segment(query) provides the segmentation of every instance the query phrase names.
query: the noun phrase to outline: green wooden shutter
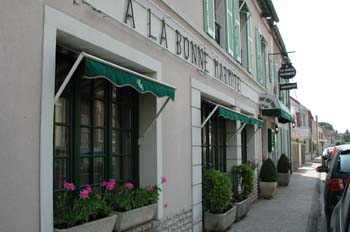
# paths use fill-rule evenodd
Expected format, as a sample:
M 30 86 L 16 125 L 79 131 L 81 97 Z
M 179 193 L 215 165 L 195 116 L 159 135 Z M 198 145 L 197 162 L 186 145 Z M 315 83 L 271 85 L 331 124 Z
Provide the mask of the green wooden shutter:
M 215 11 L 214 0 L 204 0 L 204 24 L 205 32 L 207 32 L 211 37 L 215 39 Z
M 265 44 L 264 53 L 264 64 L 263 64 L 265 68 L 264 69 L 264 78 L 265 88 L 268 89 L 269 89 L 269 70 L 268 53 L 268 43 L 264 38 L 264 46 Z
M 256 30 L 255 36 L 256 48 L 256 57 L 257 81 L 262 84 L 262 71 L 261 48 L 261 44 L 260 31 L 257 27 Z
M 234 49 L 233 40 L 234 42 L 233 35 L 233 30 L 234 26 L 233 22 L 233 15 L 232 8 L 233 10 L 232 4 L 232 0 L 226 0 L 225 4 L 226 10 L 226 48 L 228 53 L 232 56 L 234 56 Z
M 251 25 L 251 14 L 249 11 L 247 14 L 246 30 L 247 36 L 247 64 L 248 72 L 252 73 L 252 55 L 253 57 L 252 50 L 252 42 Z
M 233 30 L 234 36 L 233 35 L 234 40 L 234 56 L 238 62 L 239 61 L 241 64 L 241 44 L 240 25 L 240 15 L 239 4 L 239 0 L 232 0 L 233 2 L 233 9 L 232 9 L 234 20 L 234 32 Z

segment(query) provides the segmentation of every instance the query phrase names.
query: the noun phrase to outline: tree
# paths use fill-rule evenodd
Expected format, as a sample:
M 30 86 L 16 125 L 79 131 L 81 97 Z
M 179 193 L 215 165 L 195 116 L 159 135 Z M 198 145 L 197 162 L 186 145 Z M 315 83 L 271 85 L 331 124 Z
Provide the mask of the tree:
M 325 122 L 319 122 L 319 125 L 323 128 L 327 129 L 328 130 L 333 130 L 333 126 L 329 123 Z
M 345 142 L 350 142 L 350 133 L 348 129 L 346 129 L 345 134 L 344 132 L 343 138 Z

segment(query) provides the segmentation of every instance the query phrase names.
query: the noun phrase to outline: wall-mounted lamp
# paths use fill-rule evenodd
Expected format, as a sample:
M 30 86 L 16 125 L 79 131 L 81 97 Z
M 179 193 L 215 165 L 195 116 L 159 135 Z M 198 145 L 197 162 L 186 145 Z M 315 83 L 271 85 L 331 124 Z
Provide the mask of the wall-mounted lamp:
M 279 128 L 277 124 L 275 124 L 274 129 L 275 134 L 278 134 L 279 130 Z
M 295 128 L 296 126 L 295 120 L 293 120 L 292 123 L 292 128 Z

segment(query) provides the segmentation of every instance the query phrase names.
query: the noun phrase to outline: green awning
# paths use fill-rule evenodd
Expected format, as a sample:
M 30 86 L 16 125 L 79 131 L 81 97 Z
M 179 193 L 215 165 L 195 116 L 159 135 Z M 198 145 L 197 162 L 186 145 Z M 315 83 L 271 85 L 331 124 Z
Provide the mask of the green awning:
M 121 87 L 125 86 L 129 86 L 135 89 L 140 93 L 150 93 L 158 97 L 168 97 L 174 101 L 175 95 L 175 87 L 166 84 L 143 75 L 123 68 L 111 63 L 104 61 L 99 61 L 95 59 L 85 56 L 82 63 L 83 67 L 83 72 L 82 74 L 84 78 L 93 79 L 100 78 L 104 78 L 109 81 L 116 86 Z
M 219 107 L 218 110 L 218 115 L 223 117 L 227 119 L 233 120 L 237 120 L 242 122 L 249 123 L 250 121 L 250 117 L 248 116 L 234 111 L 223 107 Z
M 279 122 L 282 123 L 288 123 L 293 121 L 293 116 L 289 113 L 289 109 L 280 101 L 274 96 L 270 95 L 261 95 L 260 98 L 261 111 L 262 115 L 266 116 L 277 117 Z
M 251 117 L 250 120 L 250 124 L 256 125 L 260 127 L 263 127 L 264 123 L 264 121 L 253 117 Z

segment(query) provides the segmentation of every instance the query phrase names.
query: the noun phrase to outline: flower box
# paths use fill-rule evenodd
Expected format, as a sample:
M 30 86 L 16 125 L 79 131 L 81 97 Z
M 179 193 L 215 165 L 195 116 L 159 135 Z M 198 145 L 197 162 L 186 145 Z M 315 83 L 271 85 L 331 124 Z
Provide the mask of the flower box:
M 207 212 L 204 212 L 204 227 L 206 231 L 225 231 L 228 227 L 232 225 L 235 220 L 236 216 L 236 206 L 232 206 L 229 210 L 222 214 L 215 214 Z
M 249 198 L 246 199 L 242 201 L 233 203 L 234 207 L 235 205 L 237 209 L 236 212 L 236 216 L 235 221 L 239 221 L 240 220 L 244 217 L 245 217 L 248 212 L 250 208 L 251 203 L 251 199 Z
M 118 215 L 113 231 L 124 231 L 131 228 L 145 223 L 155 218 L 157 211 L 157 204 L 153 204 L 151 205 L 150 205 L 123 212 L 112 211 L 112 214 Z
M 54 231 L 57 232 L 105 232 L 112 232 L 117 218 L 117 215 L 110 215 L 110 216 L 96 220 L 79 225 L 69 228 L 63 229 L 59 229 L 55 228 Z

